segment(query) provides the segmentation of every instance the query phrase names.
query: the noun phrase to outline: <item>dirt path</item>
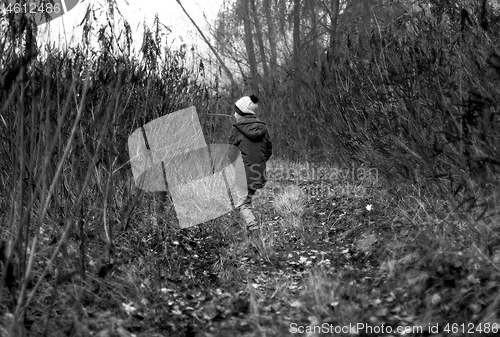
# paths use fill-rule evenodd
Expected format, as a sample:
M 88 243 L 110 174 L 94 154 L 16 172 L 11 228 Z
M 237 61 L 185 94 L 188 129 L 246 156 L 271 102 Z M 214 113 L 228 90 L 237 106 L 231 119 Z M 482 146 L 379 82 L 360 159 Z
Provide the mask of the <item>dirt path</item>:
M 406 206 L 397 208 L 386 188 L 379 185 L 365 185 L 347 180 L 340 182 L 281 180 L 268 184 L 267 191 L 253 201 L 262 224 L 259 238 L 250 242 L 230 215 L 206 224 L 175 232 L 139 226 L 117 238 L 117 252 L 120 259 L 112 263 L 91 261 L 87 279 L 81 281 L 76 274 L 65 283 L 57 284 L 59 296 L 50 324 L 35 323 L 30 331 L 49 331 L 50 336 L 146 337 L 277 336 L 459 336 L 468 335 L 452 328 L 451 317 L 478 319 L 480 310 L 491 309 L 491 292 L 497 284 L 495 273 L 487 274 L 488 269 L 479 269 L 474 275 L 470 270 L 477 262 L 461 259 L 461 252 L 435 251 L 436 243 L 442 244 L 442 238 L 428 231 L 444 228 L 419 223 L 423 217 Z M 276 202 L 288 191 L 302 194 L 301 212 L 295 212 L 292 199 L 283 198 L 285 207 L 281 209 Z M 47 291 L 41 293 L 40 300 L 49 300 L 54 290 L 47 285 Z M 332 190 L 342 185 L 344 190 L 325 195 L 324 188 Z M 29 317 L 44 317 L 34 306 Z M 489 333 L 482 332 L 481 336 L 495 335 Z
M 178 243 L 180 260 L 187 260 L 183 273 L 168 277 L 156 298 L 149 303 L 155 307 L 154 313 L 136 311 L 123 323 L 126 330 L 138 336 L 279 336 L 295 335 L 314 336 L 319 334 L 307 333 L 307 329 L 316 326 L 321 335 L 343 335 L 336 333 L 350 326 L 350 331 L 344 335 L 363 334 L 361 330 L 352 330 L 359 323 L 408 325 L 410 321 L 396 300 L 398 289 L 384 289 L 384 280 L 380 278 L 378 261 L 370 255 L 378 239 L 366 240 L 363 234 L 368 226 L 372 226 L 379 221 L 376 210 L 367 210 L 373 203 L 369 196 L 354 198 L 321 198 L 309 195 L 301 228 L 287 227 L 282 218 L 272 209 L 270 202 L 262 201 L 256 203 L 256 212 L 262 215 L 263 228 L 260 238 L 251 242 L 245 239 L 245 234 L 237 226 L 223 225 L 220 236 L 203 237 L 204 232 L 194 229 L 185 236 L 186 241 Z M 293 182 L 279 182 L 283 187 Z M 371 321 L 362 321 L 369 317 Z M 385 319 L 392 315 L 392 320 Z

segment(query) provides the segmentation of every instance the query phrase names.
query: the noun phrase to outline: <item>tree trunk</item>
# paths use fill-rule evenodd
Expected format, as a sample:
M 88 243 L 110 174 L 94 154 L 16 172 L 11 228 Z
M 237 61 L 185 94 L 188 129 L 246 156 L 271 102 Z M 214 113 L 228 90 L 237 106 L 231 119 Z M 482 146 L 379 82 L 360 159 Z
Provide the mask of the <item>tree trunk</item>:
M 252 7 L 252 10 L 254 18 L 254 22 L 256 30 L 256 36 L 259 46 L 259 50 L 260 52 L 262 65 L 264 74 L 264 79 L 266 83 L 269 77 L 269 73 L 264 43 L 262 36 L 262 30 L 256 4 L 256 0 L 250 0 L 250 3 Z
M 300 0 L 294 0 L 293 4 L 293 54 L 292 59 L 293 57 L 293 62 L 294 72 L 298 72 L 299 67 L 300 55 L 300 27 L 301 11 Z
M 255 52 L 254 45 L 252 30 L 251 20 L 250 19 L 249 0 L 243 0 L 241 4 L 242 6 L 240 13 L 242 17 L 244 24 L 245 39 L 245 43 L 250 71 L 250 77 L 252 89 L 256 95 L 258 92 L 258 71 Z
M 270 68 L 271 74 L 273 77 L 276 73 L 277 67 L 277 57 L 276 36 L 276 32 L 272 14 L 271 9 L 271 5 L 270 0 L 263 0 L 263 4 L 266 17 L 269 44 L 270 48 Z
M 293 42 L 293 49 L 292 62 L 294 79 L 293 86 L 293 97 L 298 99 L 299 95 L 299 83 L 301 76 L 300 72 L 301 72 L 300 64 L 301 56 L 300 34 L 301 12 L 301 0 L 294 0 L 293 5 L 293 15 L 292 13 L 293 21 L 293 30 L 292 34 Z
M 317 62 L 319 55 L 319 40 L 320 38 L 318 32 L 318 20 L 316 14 L 316 8 L 315 1 L 317 0 L 308 0 L 308 7 L 310 19 L 311 27 L 311 31 L 310 35 L 312 40 L 312 51 L 311 49 L 312 60 L 315 64 Z
M 335 46 L 337 41 L 337 33 L 338 21 L 340 6 L 340 0 L 330 0 L 330 21 L 331 19 L 330 26 L 330 34 L 328 54 L 328 63 L 331 64 L 335 50 Z

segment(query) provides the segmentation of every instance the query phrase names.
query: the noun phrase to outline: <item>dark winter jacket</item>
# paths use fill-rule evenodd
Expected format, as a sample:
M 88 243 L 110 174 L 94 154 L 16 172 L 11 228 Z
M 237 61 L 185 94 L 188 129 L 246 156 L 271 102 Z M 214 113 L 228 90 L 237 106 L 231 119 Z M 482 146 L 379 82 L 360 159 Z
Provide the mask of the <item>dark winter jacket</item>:
M 272 145 L 267 127 L 265 123 L 259 120 L 254 116 L 250 116 L 234 123 L 231 132 L 229 143 L 238 147 L 241 153 L 245 169 L 247 184 L 248 188 L 253 190 L 262 188 L 266 182 L 265 169 L 266 171 L 266 163 L 272 155 Z

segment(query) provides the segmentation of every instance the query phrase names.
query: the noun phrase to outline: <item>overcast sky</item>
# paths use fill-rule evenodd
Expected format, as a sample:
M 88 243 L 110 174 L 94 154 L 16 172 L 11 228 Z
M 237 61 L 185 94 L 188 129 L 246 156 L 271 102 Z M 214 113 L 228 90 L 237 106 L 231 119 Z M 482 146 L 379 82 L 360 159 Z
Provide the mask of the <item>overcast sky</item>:
M 196 30 L 189 20 L 183 12 L 176 0 L 116 0 L 119 10 L 129 23 L 132 29 L 134 36 L 134 41 L 138 44 L 142 41 L 143 21 L 151 28 L 156 13 L 158 13 L 161 22 L 173 30 L 168 39 L 169 44 L 179 45 L 184 42 L 190 45 L 194 43 L 202 44 L 203 43 L 200 39 L 196 39 Z M 74 28 L 81 22 L 85 15 L 87 7 L 91 3 L 97 10 L 97 14 L 101 13 L 104 14 L 107 10 L 107 0 L 84 0 L 79 4 L 66 14 L 50 22 L 39 27 L 39 32 L 42 37 L 63 45 L 72 41 L 81 41 L 81 36 L 82 32 L 81 28 Z M 183 5 L 189 13 L 198 23 L 202 27 L 206 26 L 206 21 L 213 22 L 221 5 L 223 0 L 182 0 Z M 105 16 L 101 15 L 101 20 Z M 136 49 L 140 48 L 136 44 Z

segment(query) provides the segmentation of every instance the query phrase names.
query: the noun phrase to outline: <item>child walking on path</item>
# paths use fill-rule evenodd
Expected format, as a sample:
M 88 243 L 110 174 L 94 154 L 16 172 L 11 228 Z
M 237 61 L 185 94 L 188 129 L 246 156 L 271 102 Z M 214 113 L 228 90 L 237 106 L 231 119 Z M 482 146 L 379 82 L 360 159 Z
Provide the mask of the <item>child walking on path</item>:
M 247 194 L 245 198 L 236 202 L 236 206 L 239 207 L 240 213 L 246 225 L 250 237 L 254 237 L 258 229 L 258 224 L 252 211 L 252 199 L 257 189 L 263 188 L 266 182 L 266 163 L 272 155 L 272 145 L 267 127 L 265 123 L 256 118 L 255 113 L 258 106 L 258 98 L 254 95 L 241 97 L 235 104 L 235 111 L 234 116 L 236 120 L 232 128 L 229 143 L 239 148 L 241 153 L 246 175 Z

